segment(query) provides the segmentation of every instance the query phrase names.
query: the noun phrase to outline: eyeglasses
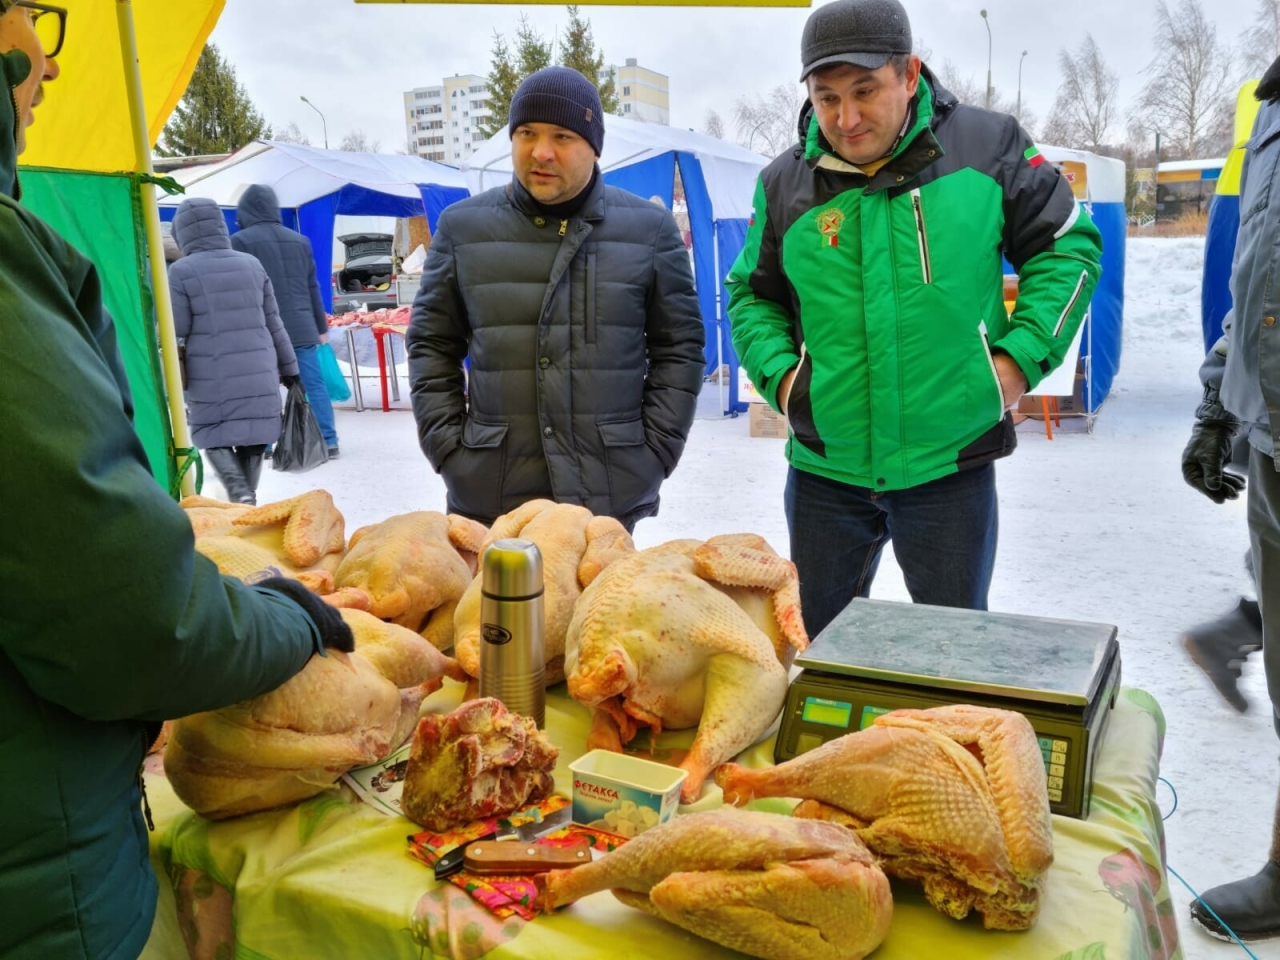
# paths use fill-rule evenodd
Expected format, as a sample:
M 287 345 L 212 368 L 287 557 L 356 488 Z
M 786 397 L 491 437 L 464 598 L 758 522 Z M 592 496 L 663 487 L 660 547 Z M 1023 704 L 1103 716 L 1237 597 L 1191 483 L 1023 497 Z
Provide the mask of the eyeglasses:
M 28 0 L 18 0 L 16 6 L 30 10 L 32 23 L 46 58 L 56 57 L 60 52 L 64 43 L 67 9 Z

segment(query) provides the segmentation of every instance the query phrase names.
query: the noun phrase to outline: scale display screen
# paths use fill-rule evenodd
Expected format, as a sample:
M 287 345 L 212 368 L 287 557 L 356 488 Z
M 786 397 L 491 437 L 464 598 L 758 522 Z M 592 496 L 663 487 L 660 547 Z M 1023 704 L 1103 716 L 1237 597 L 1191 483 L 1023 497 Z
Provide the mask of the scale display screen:
M 802 718 L 806 722 L 848 729 L 852 714 L 852 704 L 833 700 L 814 697 L 806 697 L 803 705 Z

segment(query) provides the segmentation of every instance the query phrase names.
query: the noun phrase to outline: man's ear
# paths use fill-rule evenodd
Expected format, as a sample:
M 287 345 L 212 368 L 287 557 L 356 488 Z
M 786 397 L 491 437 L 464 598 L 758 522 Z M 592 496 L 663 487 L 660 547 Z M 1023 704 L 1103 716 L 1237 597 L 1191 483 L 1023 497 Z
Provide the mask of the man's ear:
M 914 96 L 917 92 L 922 64 L 918 56 L 913 55 L 909 63 L 905 73 L 906 88 L 909 95 Z

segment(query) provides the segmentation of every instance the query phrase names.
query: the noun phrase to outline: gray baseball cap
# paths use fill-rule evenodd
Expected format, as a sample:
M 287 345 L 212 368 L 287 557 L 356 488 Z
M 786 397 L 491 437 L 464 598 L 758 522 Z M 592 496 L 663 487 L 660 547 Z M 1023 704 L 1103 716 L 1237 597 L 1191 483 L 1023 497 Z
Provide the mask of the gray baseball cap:
M 912 31 L 906 11 L 898 0 L 834 0 L 812 12 L 805 25 L 801 42 L 802 70 L 801 83 L 816 70 L 836 64 L 847 64 L 870 70 L 881 68 L 894 54 L 911 54 L 913 45 Z

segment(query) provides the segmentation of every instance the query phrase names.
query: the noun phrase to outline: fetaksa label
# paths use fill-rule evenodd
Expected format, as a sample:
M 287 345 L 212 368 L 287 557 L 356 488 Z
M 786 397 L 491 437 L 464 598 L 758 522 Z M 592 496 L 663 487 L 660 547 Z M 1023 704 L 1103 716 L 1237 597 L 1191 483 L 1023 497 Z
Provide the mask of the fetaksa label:
M 619 793 L 617 789 L 605 786 L 586 780 L 574 778 L 574 789 L 580 791 L 589 797 L 609 801 L 615 801 L 619 799 Z

